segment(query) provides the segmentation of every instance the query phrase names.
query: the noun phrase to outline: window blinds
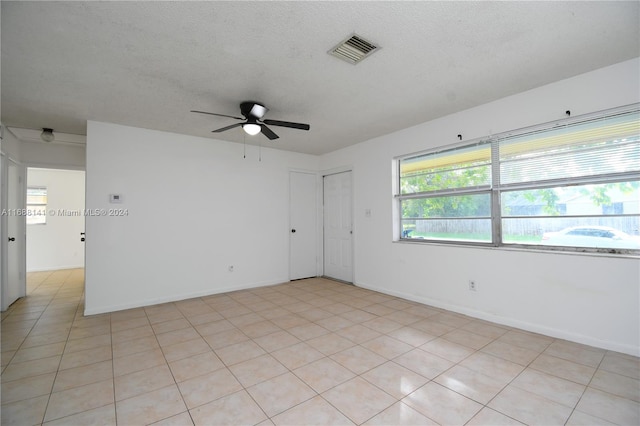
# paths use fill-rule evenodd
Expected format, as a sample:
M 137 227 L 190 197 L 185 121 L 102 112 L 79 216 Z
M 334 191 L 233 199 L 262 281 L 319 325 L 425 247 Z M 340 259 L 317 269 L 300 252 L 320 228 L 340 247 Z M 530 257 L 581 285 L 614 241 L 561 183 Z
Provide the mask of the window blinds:
M 535 133 L 499 139 L 498 143 L 499 149 L 500 175 L 502 185 L 517 183 L 532 182 L 600 176 L 604 177 L 616 174 L 640 171 L 640 112 L 636 110 L 602 118 L 589 120 Z

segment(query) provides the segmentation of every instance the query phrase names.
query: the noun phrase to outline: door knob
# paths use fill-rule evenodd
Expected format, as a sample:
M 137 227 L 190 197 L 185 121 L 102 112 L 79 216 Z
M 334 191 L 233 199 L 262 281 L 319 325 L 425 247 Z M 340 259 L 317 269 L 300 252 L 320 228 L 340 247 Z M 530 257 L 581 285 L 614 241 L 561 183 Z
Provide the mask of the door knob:
M 296 229 L 291 229 L 291 232 L 294 233 L 296 232 Z
M 13 242 L 15 241 L 15 237 L 9 237 L 8 240 L 9 242 Z

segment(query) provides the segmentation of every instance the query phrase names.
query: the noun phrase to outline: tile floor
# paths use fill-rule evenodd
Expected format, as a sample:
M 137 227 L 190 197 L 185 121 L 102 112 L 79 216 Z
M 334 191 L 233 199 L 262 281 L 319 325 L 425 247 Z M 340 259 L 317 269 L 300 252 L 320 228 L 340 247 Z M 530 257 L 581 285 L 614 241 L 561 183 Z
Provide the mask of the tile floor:
M 640 424 L 640 365 L 639 358 L 520 331 L 326 279 L 311 279 L 89 317 L 83 317 L 83 270 L 68 270 L 29 274 L 28 297 L 15 303 L 2 316 L 2 425 L 144 425 L 234 425 L 239 424 L 284 425 L 402 425 L 507 425 L 514 424 L 573 425 Z

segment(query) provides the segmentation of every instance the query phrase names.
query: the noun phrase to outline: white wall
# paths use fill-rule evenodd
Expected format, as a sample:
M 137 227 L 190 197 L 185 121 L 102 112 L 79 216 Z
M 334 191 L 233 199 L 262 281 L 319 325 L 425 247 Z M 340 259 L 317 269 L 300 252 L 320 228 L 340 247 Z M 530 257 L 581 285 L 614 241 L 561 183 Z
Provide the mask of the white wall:
M 34 167 L 53 168 L 73 169 L 84 170 L 86 162 L 85 158 L 86 154 L 86 150 L 84 146 L 80 146 L 57 143 L 46 143 L 26 141 L 22 141 L 20 145 L 20 153 L 22 161 L 26 165 Z
M 27 272 L 38 271 L 84 267 L 84 243 L 80 242 L 81 234 L 84 230 L 84 216 L 64 216 L 59 214 L 61 210 L 72 212 L 83 212 L 85 201 L 85 171 L 28 168 L 27 173 L 27 186 L 43 186 L 47 188 L 48 205 L 46 209 L 57 214 L 47 214 L 47 223 L 43 225 L 27 225 Z
M 87 134 L 87 209 L 123 208 L 129 211 L 125 217 L 86 217 L 86 314 L 92 314 L 250 287 L 286 282 L 289 275 L 289 172 L 290 168 L 316 170 L 319 157 L 263 148 L 261 162 L 258 157 L 258 147 L 247 146 L 247 158 L 243 159 L 243 146 L 239 144 L 90 121 Z M 110 193 L 122 194 L 123 204 L 108 204 Z M 230 265 L 234 266 L 234 272 L 227 270 Z
M 320 169 L 326 170 L 345 165 L 354 165 L 354 208 L 355 284 L 482 318 L 570 340 L 633 354 L 640 355 L 640 259 L 595 255 L 551 253 L 499 248 L 481 248 L 393 242 L 392 159 L 397 156 L 458 142 L 458 133 L 466 140 L 564 118 L 566 110 L 571 110 L 573 116 L 640 102 L 640 60 L 636 59 L 552 84 L 432 121 L 325 155 L 321 158 Z M 469 292 L 468 279 L 477 280 L 478 292 Z M 371 217 L 365 217 L 365 209 L 371 209 Z
M 20 142 L 18 138 L 5 127 L 2 131 L 3 133 L 2 141 L 0 143 L 0 151 L 10 158 L 15 161 L 21 161 L 20 148 Z

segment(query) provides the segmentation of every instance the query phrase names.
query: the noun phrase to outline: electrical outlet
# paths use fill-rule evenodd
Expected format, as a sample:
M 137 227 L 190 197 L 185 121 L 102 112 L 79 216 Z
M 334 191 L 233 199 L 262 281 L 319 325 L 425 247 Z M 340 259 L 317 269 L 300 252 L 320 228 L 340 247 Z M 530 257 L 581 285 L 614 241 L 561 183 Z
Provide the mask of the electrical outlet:
M 475 281 L 473 280 L 469 280 L 468 285 L 469 283 L 469 290 L 472 291 L 477 291 L 477 285 Z
M 234 266 L 232 265 L 231 264 L 228 268 L 229 272 L 233 272 L 234 270 Z

